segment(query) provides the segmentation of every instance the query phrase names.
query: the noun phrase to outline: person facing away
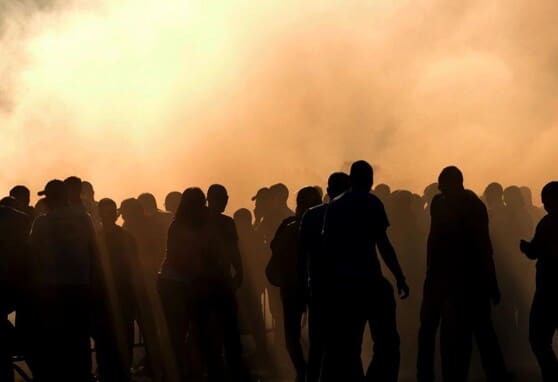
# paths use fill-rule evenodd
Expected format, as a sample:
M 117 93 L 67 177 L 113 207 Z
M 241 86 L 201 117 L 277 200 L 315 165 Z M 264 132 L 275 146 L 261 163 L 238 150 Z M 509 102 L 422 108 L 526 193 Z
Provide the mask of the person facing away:
M 165 211 L 169 213 L 174 217 L 180 204 L 181 199 L 182 195 L 179 191 L 173 191 L 169 193 L 166 195 L 164 204 L 165 208 Z
M 530 188 L 526 186 L 521 186 L 520 191 L 524 201 L 524 204 L 531 218 L 533 225 L 536 225 L 545 215 L 545 209 L 535 205 L 534 206 L 532 192 Z
M 529 325 L 529 337 L 531 348 L 537 359 L 541 372 L 543 382 L 558 381 L 558 361 L 553 348 L 553 338 L 558 328 L 558 305 L 557 301 L 558 291 L 558 182 L 554 181 L 546 184 L 542 191 L 542 201 L 547 214 L 538 224 L 533 239 L 529 242 L 522 240 L 520 246 L 521 251 L 531 260 L 536 260 L 536 290 L 532 304 Z
M 326 213 L 323 229 L 323 236 L 327 268 L 327 277 L 324 281 L 328 286 L 328 337 L 326 345 L 323 374 L 323 381 L 339 381 L 343 380 L 360 381 L 364 379 L 361 360 L 361 346 L 364 328 L 368 321 L 374 342 L 374 358 L 367 372 L 367 380 L 397 381 L 399 370 L 399 337 L 396 324 L 396 307 L 392 285 L 383 277 L 376 249 L 377 247 L 384 262 L 396 280 L 398 292 L 403 299 L 409 296 L 409 289 L 395 252 L 386 233 L 389 223 L 383 204 L 378 198 L 370 193 L 373 182 L 373 168 L 365 161 L 358 161 L 352 164 L 350 173 L 351 189 L 330 203 Z
M 434 197 L 431 206 L 431 227 L 427 247 L 427 274 L 424 289 L 419 343 L 418 381 L 433 381 L 433 357 L 436 332 L 441 319 L 442 368 L 444 381 L 466 381 L 470 361 L 472 336 L 476 339 L 481 356 L 482 363 L 489 381 L 503 381 L 508 380 L 507 370 L 491 320 L 491 303 L 499 304 L 500 296 L 492 254 L 486 207 L 474 193 L 464 188 L 462 173 L 456 166 L 445 167 L 439 177 L 439 187 L 441 193 Z
M 324 249 L 322 237 L 322 232 L 325 215 L 327 208 L 327 204 L 323 204 L 311 208 L 303 215 L 300 225 L 300 262 L 304 267 L 306 294 L 308 310 L 309 349 L 308 353 L 307 382 L 318 382 L 320 374 L 324 352 L 325 339 L 327 332 L 326 322 L 327 316 L 324 306 L 327 300 L 327 283 L 324 283 L 326 267 L 324 263 Z M 333 200 L 345 192 L 350 188 L 350 179 L 348 174 L 341 172 L 337 172 L 330 175 L 328 179 L 327 194 L 329 200 Z
M 95 191 L 93 185 L 88 181 L 82 181 L 81 186 L 81 192 L 80 194 L 81 200 L 86 210 L 90 215 L 92 219 L 95 228 L 98 233 L 101 228 L 101 222 L 98 207 L 98 203 L 95 199 Z
M 25 295 L 25 291 L 29 282 L 27 247 L 27 237 L 29 230 L 29 223 L 27 215 L 11 207 L 0 205 L 0 381 L 14 382 L 11 358 L 15 348 L 14 331 L 12 326 L 7 316 L 15 310 L 19 316 L 22 300 Z
M 266 283 L 265 276 L 265 270 L 267 258 L 265 244 L 263 238 L 254 228 L 252 221 L 252 213 L 247 209 L 242 208 L 236 211 L 233 216 L 239 239 L 239 245 L 245 277 L 243 282 L 237 293 L 238 297 L 240 318 L 241 326 L 245 332 L 251 334 L 255 340 L 256 350 L 255 363 L 262 367 L 268 369 L 272 368 L 270 356 L 267 341 L 267 337 L 265 321 L 263 311 L 262 296 L 265 292 Z
M 42 381 L 71 382 L 88 382 L 90 378 L 91 366 L 89 331 L 90 317 L 91 271 L 93 259 L 97 256 L 97 243 L 91 219 L 85 210 L 70 206 L 66 184 L 59 180 L 51 180 L 39 194 L 44 195 L 48 208 L 47 213 L 36 218 L 31 231 L 29 241 L 36 279 L 38 304 L 34 325 L 37 334 L 34 343 L 36 379 Z
M 32 222 L 35 216 L 34 212 L 34 208 L 30 204 L 30 190 L 25 186 L 21 185 L 17 185 L 12 188 L 9 193 L 9 196 L 13 197 L 16 201 L 16 205 L 15 208 L 19 211 L 24 213 L 28 215 Z
M 154 247 L 152 248 L 151 259 L 152 263 L 150 266 L 154 275 L 156 275 L 163 260 L 165 252 L 166 234 L 174 216 L 169 213 L 158 209 L 157 202 L 153 194 L 149 193 L 141 193 L 137 199 L 143 208 L 145 219 L 149 220 L 152 228 L 151 236 L 153 240 Z
M 242 351 L 238 318 L 238 307 L 235 293 L 242 283 L 244 275 L 238 240 L 238 235 L 234 221 L 231 217 L 224 214 L 229 198 L 225 186 L 214 184 L 209 187 L 207 194 L 207 203 L 210 221 L 217 234 L 217 239 L 216 243 L 219 247 L 219 256 L 214 258 L 215 262 L 214 289 L 214 312 L 222 326 L 224 352 L 226 361 L 230 374 L 234 380 L 245 381 L 251 379 L 241 357 Z
M 88 212 L 81 198 L 82 186 L 82 181 L 79 177 L 75 176 L 70 176 L 64 180 L 64 182 L 67 192 L 68 199 L 68 203 L 69 207 L 70 207 Z
M 134 337 L 134 322 L 136 310 L 136 290 L 135 279 L 132 275 L 137 272 L 138 264 L 136 242 L 131 234 L 116 224 L 118 218 L 117 205 L 113 200 L 106 198 L 98 202 L 98 215 L 102 226 L 98 234 L 99 254 L 93 263 L 92 275 L 93 285 L 93 309 L 92 336 L 95 342 L 99 378 L 101 382 L 110 382 L 129 381 Z
M 298 192 L 297 197 L 296 217 L 286 218 L 278 229 L 274 238 L 271 243 L 272 256 L 266 268 L 266 272 L 268 279 L 272 285 L 279 287 L 282 305 L 285 341 L 288 353 L 296 372 L 296 382 L 302 382 L 306 380 L 306 363 L 300 341 L 301 333 L 302 317 L 306 307 L 304 282 L 305 276 L 305 265 L 299 253 L 299 232 L 301 219 L 305 212 L 310 208 L 321 204 L 322 199 L 316 187 L 305 187 Z

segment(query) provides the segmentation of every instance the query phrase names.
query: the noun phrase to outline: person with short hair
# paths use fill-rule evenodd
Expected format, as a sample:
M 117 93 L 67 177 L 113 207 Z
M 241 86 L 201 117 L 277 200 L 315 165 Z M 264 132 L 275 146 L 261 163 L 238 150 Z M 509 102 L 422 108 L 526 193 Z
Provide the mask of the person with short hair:
M 365 326 L 368 321 L 374 342 L 374 359 L 367 371 L 366 379 L 394 382 L 398 379 L 400 358 L 399 347 L 400 342 L 396 321 L 396 304 L 392 285 L 383 277 L 377 253 L 377 248 L 385 264 L 395 278 L 399 295 L 403 298 L 409 297 L 409 289 L 395 252 L 387 235 L 389 223 L 383 204 L 378 198 L 370 193 L 373 183 L 373 168 L 365 161 L 358 161 L 352 164 L 350 173 L 351 189 L 329 203 L 323 227 L 324 252 L 328 266 L 327 277 L 324 281 L 330 285 L 328 292 L 328 337 L 325 351 L 323 375 L 324 381 L 359 381 L 364 379 L 361 358 L 361 345 Z
M 51 180 L 39 194 L 44 197 L 49 211 L 36 218 L 31 231 L 29 240 L 37 286 L 38 310 L 34 322 L 37 332 L 37 336 L 34 341 L 36 358 L 36 379 L 45 382 L 89 382 L 91 370 L 90 342 L 89 338 L 91 282 L 92 261 L 96 258 L 98 249 L 92 222 L 85 210 L 72 207 L 69 202 L 67 185 L 59 180 Z
M 554 181 L 546 184 L 542 191 L 542 201 L 547 214 L 538 224 L 533 239 L 529 242 L 522 240 L 520 246 L 521 251 L 530 259 L 537 261 L 536 291 L 532 304 L 529 326 L 529 337 L 532 350 L 536 357 L 541 371 L 543 382 L 558 381 L 558 361 L 553 348 L 553 338 L 558 328 L 558 306 L 557 302 L 558 292 L 558 182 Z

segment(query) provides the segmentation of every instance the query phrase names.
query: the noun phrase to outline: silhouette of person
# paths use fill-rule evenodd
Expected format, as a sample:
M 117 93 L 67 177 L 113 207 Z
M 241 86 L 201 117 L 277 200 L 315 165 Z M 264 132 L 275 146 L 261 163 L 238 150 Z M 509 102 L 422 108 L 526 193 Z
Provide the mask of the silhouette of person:
M 261 235 L 265 235 L 260 228 L 264 218 L 269 212 L 270 208 L 270 197 L 269 188 L 264 187 L 258 190 L 251 200 L 255 202 L 254 211 L 254 228 L 259 231 Z M 266 237 L 264 237 L 264 241 L 268 241 Z
M 173 191 L 169 193 L 168 193 L 166 197 L 165 196 L 165 201 L 164 203 L 166 212 L 170 213 L 173 217 L 176 213 L 182 197 L 181 193 L 177 191 Z
M 217 259 L 220 265 L 215 267 L 216 273 L 214 277 L 214 304 L 213 313 L 216 314 L 222 326 L 224 351 L 226 362 L 233 380 L 243 381 L 251 379 L 242 360 L 242 348 L 240 336 L 238 317 L 238 308 L 235 294 L 237 289 L 241 286 L 243 278 L 243 267 L 238 243 L 239 239 L 234 220 L 230 217 L 224 214 L 229 199 L 227 191 L 223 185 L 215 184 L 209 187 L 207 195 L 207 202 L 210 219 L 217 233 L 221 256 Z
M 70 205 L 66 184 L 59 180 L 51 180 L 39 194 L 46 197 L 48 212 L 36 218 L 31 231 L 29 240 L 35 273 L 37 277 L 38 311 L 34 323 L 38 336 L 35 340 L 36 368 L 36 379 L 45 382 L 57 382 L 90 382 L 91 362 L 89 332 L 90 315 L 89 302 L 91 287 L 91 271 L 92 261 L 97 255 L 97 245 L 93 225 L 89 216 L 84 210 Z
M 48 209 L 47 203 L 46 202 L 46 198 L 40 198 L 36 203 L 34 207 L 34 216 L 36 217 L 46 213 Z
M 310 344 L 308 353 L 307 382 L 319 382 L 327 333 L 327 312 L 325 308 L 329 294 L 326 275 L 327 269 L 324 260 L 324 247 L 322 237 L 322 232 L 327 204 L 322 204 L 311 208 L 303 215 L 300 225 L 300 249 L 301 263 L 305 266 L 306 282 L 308 305 L 308 327 Z M 327 194 L 329 200 L 333 200 L 345 192 L 350 188 L 350 179 L 348 174 L 341 172 L 337 172 L 330 175 L 328 179 Z
M 260 234 L 255 230 L 252 221 L 252 213 L 247 209 L 240 209 L 235 212 L 233 216 L 239 238 L 239 247 L 242 258 L 245 276 L 242 284 L 238 291 L 239 308 L 241 325 L 243 329 L 254 337 L 256 348 L 256 362 L 265 368 L 270 369 L 272 366 L 267 341 L 266 327 L 263 314 L 262 297 L 265 291 L 266 283 L 265 277 L 266 257 L 266 250 L 264 241 Z
M 118 216 L 116 203 L 110 199 L 102 199 L 98 204 L 100 220 L 102 224 L 98 239 L 100 248 L 99 255 L 93 263 L 92 275 L 93 285 L 93 309 L 92 336 L 95 342 L 98 371 L 100 381 L 115 382 L 130 380 L 130 371 L 134 338 L 134 322 L 136 310 L 136 291 L 135 280 L 131 275 L 138 271 L 136 242 L 131 234 L 116 224 Z
M 82 181 L 81 188 L 81 200 L 86 210 L 90 215 L 92 219 L 95 228 L 98 233 L 101 228 L 101 220 L 99 215 L 98 204 L 95 198 L 95 192 L 92 184 L 88 181 Z
M 298 192 L 297 199 L 296 216 L 285 219 L 278 229 L 274 238 L 271 243 L 272 256 L 266 268 L 267 277 L 271 284 L 279 287 L 283 310 L 283 317 L 285 340 L 288 352 L 296 372 L 296 382 L 302 382 L 306 380 L 306 365 L 300 340 L 301 334 L 302 316 L 306 309 L 304 280 L 305 276 L 305 265 L 299 253 L 299 236 L 300 222 L 304 213 L 310 208 L 321 204 L 322 198 L 315 187 L 305 187 Z
M 370 193 L 373 182 L 373 169 L 366 161 L 357 161 L 350 166 L 351 189 L 331 202 L 326 213 L 323 231 L 326 260 L 328 264 L 327 278 L 325 282 L 329 284 L 328 313 L 330 317 L 328 324 L 329 337 L 326 343 L 323 376 L 324 381 L 338 381 L 342 380 L 359 381 L 364 379 L 361 360 L 361 346 L 364 328 L 368 321 L 374 342 L 374 358 L 365 377 L 369 380 L 397 381 L 399 372 L 399 346 L 400 342 L 396 322 L 396 305 L 391 284 L 383 277 L 376 250 L 377 246 L 384 263 L 396 279 L 398 291 L 402 298 L 408 297 L 409 290 L 395 252 L 386 233 L 389 223 L 383 204 L 378 198 Z
M 15 208 L 19 211 L 24 213 L 28 215 L 32 221 L 35 216 L 33 207 L 30 204 L 30 190 L 25 186 L 21 185 L 17 185 L 10 190 L 9 195 L 15 199 L 17 203 Z
M 12 368 L 11 357 L 14 352 L 15 346 L 14 329 L 7 316 L 15 310 L 19 313 L 26 286 L 29 282 L 28 265 L 25 260 L 28 260 L 26 244 L 29 228 L 29 224 L 27 215 L 9 206 L 0 203 L 0 381 L 13 382 L 14 376 Z
M 82 186 L 82 181 L 79 177 L 75 176 L 70 176 L 64 180 L 65 187 L 66 187 L 69 206 L 76 209 L 88 212 L 81 198 Z
M 443 381 L 466 381 L 470 361 L 472 336 L 476 339 L 488 381 L 504 381 L 508 379 L 507 370 L 491 320 L 491 303 L 499 304 L 500 296 L 492 254 L 487 211 L 481 200 L 471 191 L 464 188 L 462 172 L 457 168 L 451 165 L 441 172 L 438 183 L 441 194 L 435 196 L 431 204 L 431 228 L 428 241 L 427 270 L 421 316 L 421 328 L 419 336 L 419 381 L 433 381 L 433 364 L 434 340 L 438 325 L 442 316 L 441 338 L 442 360 Z
M 0 205 L 12 208 L 13 209 L 17 209 L 17 201 L 14 197 L 10 196 L 7 196 L 0 199 Z
M 385 210 L 389 217 L 391 215 L 390 213 L 392 205 L 392 191 L 389 185 L 385 184 L 379 184 L 374 188 L 373 193 L 376 197 L 377 196 L 384 205 Z
M 544 208 L 539 207 L 534 205 L 533 201 L 532 192 L 530 188 L 526 186 L 522 186 L 520 189 L 521 194 L 523 198 L 524 204 L 531 218 L 534 227 L 545 215 Z
M 135 273 L 136 283 L 140 297 L 137 306 L 137 322 L 142 331 L 144 337 L 147 362 L 143 371 L 146 375 L 155 377 L 160 370 L 162 360 L 159 359 L 160 352 L 159 348 L 160 344 L 157 327 L 158 310 L 158 295 L 156 295 L 156 283 L 157 273 L 160 266 L 157 262 L 161 259 L 161 252 L 164 247 L 164 236 L 155 221 L 146 216 L 142 205 L 137 199 L 129 198 L 121 202 L 120 211 L 123 221 L 123 228 L 132 234 L 137 245 L 139 269 Z
M 522 240 L 520 246 L 521 251 L 530 259 L 537 260 L 536 271 L 536 290 L 532 304 L 529 327 L 529 337 L 531 348 L 537 359 L 541 372 L 543 382 L 558 381 L 558 361 L 553 350 L 553 338 L 558 326 L 558 306 L 557 302 L 558 286 L 558 182 L 547 183 L 542 191 L 542 199 L 547 215 L 538 223 L 534 237 L 530 242 Z

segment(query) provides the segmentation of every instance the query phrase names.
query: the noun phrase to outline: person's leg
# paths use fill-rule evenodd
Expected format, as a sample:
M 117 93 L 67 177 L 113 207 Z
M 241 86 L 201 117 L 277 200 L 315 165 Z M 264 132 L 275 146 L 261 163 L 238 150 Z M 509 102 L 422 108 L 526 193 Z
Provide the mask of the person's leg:
M 214 295 L 208 296 L 206 294 L 194 297 L 194 306 L 193 317 L 195 318 L 192 329 L 198 331 L 193 336 L 197 341 L 197 345 L 205 367 L 207 372 L 207 380 L 211 382 L 220 382 L 226 380 L 225 367 L 223 360 L 222 353 L 223 346 L 222 323 L 221 319 L 217 320 L 220 302 Z
M 250 376 L 242 358 L 243 350 L 240 334 L 240 327 L 238 319 L 238 309 L 235 295 L 232 290 L 224 289 L 219 302 L 220 307 L 218 314 L 222 323 L 223 331 L 223 340 L 225 359 L 233 380 L 241 382 L 248 381 Z
M 487 381 L 498 382 L 504 382 L 509 379 L 508 371 L 496 332 L 492 323 L 490 301 L 486 300 L 472 307 L 471 311 L 473 318 L 473 328 L 474 334 L 479 350 L 483 367 L 486 373 Z
M 417 370 L 417 382 L 433 382 L 435 378 L 434 368 L 434 364 L 437 334 L 441 318 L 441 305 L 439 295 L 440 291 L 437 291 L 429 287 L 429 283 L 427 279 L 424 289 L 420 315 L 420 327 L 418 337 Z
M 399 374 L 400 358 L 400 339 L 397 328 L 396 309 L 396 304 L 392 286 L 386 281 L 378 285 L 378 290 L 374 292 L 374 296 L 370 306 L 370 316 L 368 321 L 370 328 L 372 338 L 374 342 L 374 355 L 367 372 L 367 381 L 374 381 L 397 382 Z
M 361 358 L 362 339 L 367 319 L 366 311 L 362 303 L 371 297 L 363 293 L 354 291 L 336 292 L 336 296 L 332 296 L 328 309 L 327 334 L 321 380 L 323 382 L 353 381 L 360 382 L 364 380 L 364 376 Z
M 442 315 L 441 332 L 442 373 L 444 382 L 463 382 L 467 381 L 470 363 L 472 348 L 472 329 L 469 315 L 467 310 L 462 301 L 454 302 L 446 305 Z
M 530 329 L 529 337 L 532 350 L 539 364 L 543 382 L 558 381 L 558 361 L 553 350 L 553 338 L 557 328 L 557 314 L 556 303 L 553 299 L 545 298 L 541 293 L 536 293 L 533 302 L 531 310 L 529 329 Z
M 12 340 L 13 340 L 12 335 L 13 328 L 8 319 L 7 312 L 3 309 L 7 307 L 0 300 L 0 381 L 5 381 L 9 382 L 14 381 L 14 376 L 11 359 L 11 345 L 13 345 Z
M 184 369 L 182 364 L 185 356 L 185 344 L 188 322 L 186 308 L 186 296 L 184 292 L 185 286 L 174 281 L 162 279 L 158 283 L 158 288 L 167 330 L 165 334 L 168 338 L 168 343 L 170 347 L 168 356 L 163 354 L 163 358 L 168 359 L 166 370 L 164 372 L 166 380 L 170 382 L 179 381 L 184 378 Z
M 314 298 L 309 305 L 308 319 L 309 331 L 309 341 L 310 343 L 308 356 L 307 375 L 307 382 L 319 382 L 320 374 L 324 352 L 324 344 L 326 332 L 326 323 L 327 315 L 323 314 L 324 308 L 324 302 Z
M 281 290 L 281 296 L 282 300 L 284 317 L 283 318 L 286 347 L 296 372 L 297 376 L 296 382 L 301 382 L 305 380 L 306 372 L 306 363 L 300 341 L 301 331 L 302 308 L 294 291 Z

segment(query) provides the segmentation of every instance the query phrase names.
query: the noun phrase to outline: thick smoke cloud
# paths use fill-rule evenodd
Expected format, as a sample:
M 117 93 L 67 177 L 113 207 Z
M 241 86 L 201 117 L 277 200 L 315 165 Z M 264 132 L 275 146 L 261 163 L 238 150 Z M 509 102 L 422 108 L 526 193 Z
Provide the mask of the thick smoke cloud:
M 246 201 L 261 184 L 284 181 L 294 186 L 323 183 L 329 172 L 343 168 L 348 161 L 364 157 L 377 165 L 378 181 L 421 191 L 447 163 L 462 166 L 469 186 L 479 191 L 492 180 L 538 187 L 557 176 L 555 147 L 558 142 L 558 34 L 557 1 L 470 1 L 457 3 L 432 0 L 406 1 L 233 1 L 77 0 L 61 2 L 0 2 L 2 39 L 0 45 L 0 158 L 4 164 L 0 184 L 4 189 L 21 181 L 39 189 L 48 178 L 76 173 L 95 182 L 100 196 L 126 197 L 149 189 L 160 196 L 171 189 L 220 182 L 231 186 L 235 202 Z

